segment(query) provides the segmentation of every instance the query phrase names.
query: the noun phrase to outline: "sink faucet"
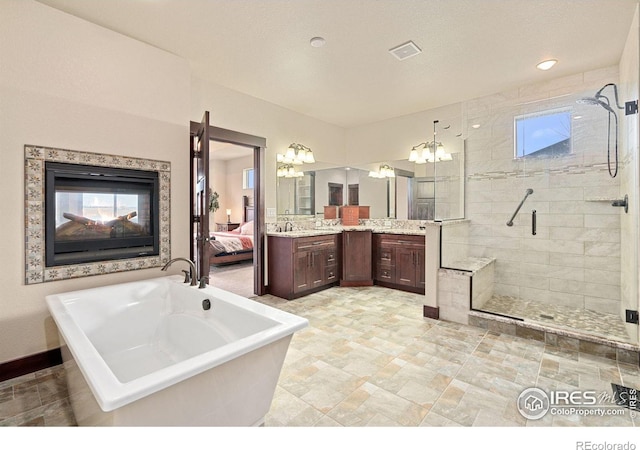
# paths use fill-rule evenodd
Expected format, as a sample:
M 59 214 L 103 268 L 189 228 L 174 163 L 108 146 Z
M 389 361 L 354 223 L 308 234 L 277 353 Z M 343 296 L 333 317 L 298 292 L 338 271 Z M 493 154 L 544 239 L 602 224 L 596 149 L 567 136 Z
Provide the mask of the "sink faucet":
M 289 221 L 285 223 L 285 227 L 284 230 L 285 232 L 289 231 L 293 231 L 293 224 Z
M 189 259 L 180 257 L 169 260 L 164 266 L 161 270 L 166 271 L 174 262 L 179 261 L 184 261 L 189 263 L 190 267 L 189 275 L 190 279 L 190 286 L 194 286 L 198 285 L 197 280 L 197 269 L 195 263 Z M 203 287 L 205 286 L 200 286 Z

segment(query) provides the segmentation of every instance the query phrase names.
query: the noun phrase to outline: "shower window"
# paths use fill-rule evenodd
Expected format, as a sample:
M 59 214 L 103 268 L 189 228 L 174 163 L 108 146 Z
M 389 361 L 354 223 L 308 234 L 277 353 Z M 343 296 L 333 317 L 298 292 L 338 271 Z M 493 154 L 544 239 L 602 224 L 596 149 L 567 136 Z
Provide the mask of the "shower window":
M 531 114 L 516 116 L 514 125 L 515 137 L 515 158 L 532 157 L 545 157 L 565 155 L 571 153 L 571 111 L 567 109 L 560 110 L 559 109 Z

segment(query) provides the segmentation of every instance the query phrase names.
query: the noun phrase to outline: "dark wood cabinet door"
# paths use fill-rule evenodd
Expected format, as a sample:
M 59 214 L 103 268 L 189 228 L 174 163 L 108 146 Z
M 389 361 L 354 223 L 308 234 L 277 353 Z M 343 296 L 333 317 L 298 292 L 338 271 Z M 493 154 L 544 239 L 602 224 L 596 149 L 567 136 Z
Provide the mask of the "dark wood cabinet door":
M 343 273 L 342 280 L 347 282 L 354 281 L 372 282 L 372 242 L 371 231 L 345 231 L 343 234 Z
M 310 288 L 309 277 L 309 269 L 311 252 L 305 251 L 299 251 L 294 254 L 294 268 L 293 272 L 294 284 L 294 293 L 300 292 Z
M 415 265 L 416 251 L 411 248 L 404 248 L 400 247 L 396 249 L 396 283 L 401 285 L 410 286 L 416 286 L 416 269 Z
M 324 261 L 325 255 L 325 251 L 321 250 L 310 252 L 309 259 L 308 278 L 310 287 L 317 287 L 325 284 Z

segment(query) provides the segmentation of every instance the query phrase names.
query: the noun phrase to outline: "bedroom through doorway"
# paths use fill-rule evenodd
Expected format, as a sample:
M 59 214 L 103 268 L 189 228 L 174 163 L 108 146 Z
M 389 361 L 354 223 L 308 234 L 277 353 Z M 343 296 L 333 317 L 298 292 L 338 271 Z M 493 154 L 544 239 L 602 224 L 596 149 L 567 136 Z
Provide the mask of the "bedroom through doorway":
M 254 148 L 232 143 L 210 140 L 209 151 L 209 180 L 210 198 L 209 213 L 211 248 L 210 261 L 209 284 L 245 297 L 254 297 L 254 291 L 255 265 L 253 259 L 255 224 L 255 185 Z

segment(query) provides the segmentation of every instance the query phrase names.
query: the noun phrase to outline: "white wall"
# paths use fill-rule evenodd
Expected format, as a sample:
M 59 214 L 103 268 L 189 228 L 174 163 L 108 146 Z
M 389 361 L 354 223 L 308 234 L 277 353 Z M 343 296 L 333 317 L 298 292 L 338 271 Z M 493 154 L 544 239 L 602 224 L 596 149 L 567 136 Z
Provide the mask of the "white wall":
M 185 61 L 170 54 L 75 18 L 38 3 L 26 0 L 3 0 L 0 5 L 0 189 L 4 193 L 0 208 L 0 255 L 0 363 L 58 347 L 57 332 L 48 313 L 44 298 L 49 294 L 157 276 L 161 275 L 159 268 L 31 285 L 24 285 L 24 144 L 30 144 L 171 161 L 172 167 L 171 256 L 188 255 L 188 202 L 179 200 L 188 198 L 188 151 L 186 143 L 189 119 L 189 66 Z
M 462 140 L 455 136 L 463 131 L 463 111 L 461 102 L 446 106 L 356 127 L 346 130 L 346 165 L 359 166 L 371 162 L 388 162 L 398 160 L 407 160 L 412 147 L 420 143 L 433 140 L 433 121 L 438 119 L 437 132 L 437 141 L 442 141 L 444 146 L 449 149 L 462 147 Z M 441 128 L 449 125 L 447 131 Z
M 387 201 L 387 179 L 372 178 L 362 172 L 359 181 L 359 204 L 365 206 L 370 206 L 370 218 L 388 218 L 387 210 L 388 208 Z
M 265 157 L 264 179 L 265 183 L 265 208 L 276 208 L 276 153 L 283 153 L 292 142 L 300 143 L 312 149 L 316 160 L 322 162 L 332 162 L 343 166 L 345 159 L 344 147 L 345 131 L 341 128 L 297 113 L 248 95 L 206 82 L 198 78 L 192 78 L 190 120 L 200 121 L 205 110 L 210 111 L 211 125 L 266 138 L 267 151 Z M 257 71 L 259 68 L 248 67 L 247 70 Z M 275 221 L 275 218 L 267 218 L 266 221 Z

